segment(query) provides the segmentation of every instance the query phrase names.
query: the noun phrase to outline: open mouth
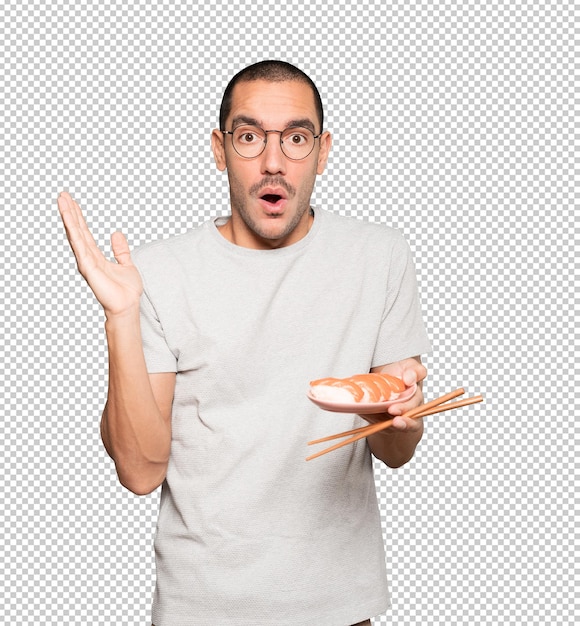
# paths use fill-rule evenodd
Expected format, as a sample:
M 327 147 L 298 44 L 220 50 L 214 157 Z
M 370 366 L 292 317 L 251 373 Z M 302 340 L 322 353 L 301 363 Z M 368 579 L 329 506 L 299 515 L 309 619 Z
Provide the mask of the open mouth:
M 254 192 L 262 205 L 262 208 L 273 215 L 280 215 L 283 211 L 291 191 L 280 185 L 262 186 Z
M 262 196 L 261 195 L 261 199 L 270 204 L 277 204 L 282 198 L 282 196 L 274 194 L 266 194 Z
M 261 196 L 260 195 L 260 199 L 263 204 L 264 209 L 273 215 L 277 215 L 281 213 L 285 204 L 285 199 L 284 195 L 268 193 Z

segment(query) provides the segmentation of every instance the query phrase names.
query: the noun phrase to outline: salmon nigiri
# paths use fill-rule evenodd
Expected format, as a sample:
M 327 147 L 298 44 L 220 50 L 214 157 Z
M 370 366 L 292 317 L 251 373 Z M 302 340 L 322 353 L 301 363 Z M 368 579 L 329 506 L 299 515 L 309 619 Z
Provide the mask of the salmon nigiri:
M 354 402 L 365 403 L 371 403 L 395 400 L 406 388 L 402 380 L 390 375 L 382 373 L 370 373 L 356 375 L 345 378 L 337 378 L 329 377 L 310 381 L 310 394 L 319 400 L 330 402 L 350 403 Z

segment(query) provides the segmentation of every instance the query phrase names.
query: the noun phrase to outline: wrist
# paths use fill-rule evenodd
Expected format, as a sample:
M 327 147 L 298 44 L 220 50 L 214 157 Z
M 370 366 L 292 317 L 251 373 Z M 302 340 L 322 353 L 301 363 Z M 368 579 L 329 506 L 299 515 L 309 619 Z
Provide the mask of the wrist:
M 123 329 L 130 327 L 132 328 L 139 327 L 140 319 L 140 311 L 139 304 L 138 304 L 123 311 L 113 312 L 105 310 L 105 327 L 108 332 L 118 328 Z

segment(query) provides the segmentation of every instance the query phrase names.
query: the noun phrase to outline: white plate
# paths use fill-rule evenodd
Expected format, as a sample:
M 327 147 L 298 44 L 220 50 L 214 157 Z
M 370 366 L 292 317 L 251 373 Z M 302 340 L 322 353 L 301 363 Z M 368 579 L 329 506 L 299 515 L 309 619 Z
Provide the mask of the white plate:
M 410 399 L 414 394 L 417 389 L 415 384 L 399 394 L 396 399 L 382 402 L 362 403 L 364 402 L 339 403 L 322 400 L 315 398 L 309 391 L 306 396 L 314 403 L 324 410 L 336 412 L 361 414 L 362 415 L 369 414 L 367 415 L 386 412 L 387 408 L 395 404 L 404 402 Z

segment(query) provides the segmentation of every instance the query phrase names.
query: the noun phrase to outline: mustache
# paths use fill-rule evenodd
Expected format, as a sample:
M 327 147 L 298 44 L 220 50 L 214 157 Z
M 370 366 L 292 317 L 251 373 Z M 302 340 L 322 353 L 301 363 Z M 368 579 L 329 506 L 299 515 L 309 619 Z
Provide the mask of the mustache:
M 286 181 L 283 177 L 277 176 L 268 176 L 263 178 L 260 182 L 255 184 L 250 187 L 249 191 L 250 195 L 258 195 L 260 191 L 264 188 L 269 187 L 282 187 L 287 192 L 289 197 L 293 196 L 296 192 L 295 188 Z

